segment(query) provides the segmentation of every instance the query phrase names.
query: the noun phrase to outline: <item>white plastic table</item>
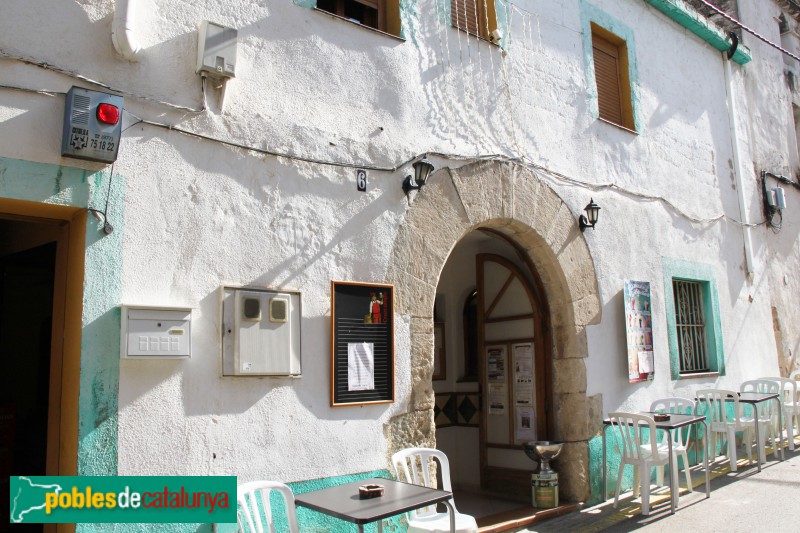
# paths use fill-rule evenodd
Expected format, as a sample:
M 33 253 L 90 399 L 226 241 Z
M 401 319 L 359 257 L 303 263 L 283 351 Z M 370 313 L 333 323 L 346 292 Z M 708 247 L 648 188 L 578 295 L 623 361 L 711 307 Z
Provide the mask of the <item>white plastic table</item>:
M 758 471 L 761 471 L 760 449 L 761 449 L 759 425 L 758 404 L 760 403 L 774 400 L 778 402 L 778 415 L 779 421 L 778 444 L 781 461 L 785 458 L 782 442 L 783 427 L 782 412 L 783 408 L 779 393 L 738 392 L 740 403 L 752 405 L 754 410 L 754 417 L 756 445 L 757 467 Z M 732 402 L 734 398 L 729 398 L 725 400 Z
M 455 512 L 451 502 L 452 492 L 381 478 L 372 478 L 296 495 L 295 500 L 296 505 L 308 508 L 356 524 L 360 533 L 364 531 L 364 524 L 378 521 L 378 532 L 382 531 L 382 520 L 405 512 L 444 502 L 449 511 L 451 532 L 455 532 Z M 384 486 L 384 494 L 379 497 L 367 499 L 359 499 L 359 486 L 367 484 L 379 484 Z
M 671 430 L 702 423 L 706 430 L 706 435 L 708 430 L 705 415 L 670 414 L 670 419 L 665 421 L 654 421 L 656 428 L 666 431 L 668 448 L 670 488 L 670 514 L 674 514 L 677 507 L 678 493 L 678 480 L 672 475 L 673 469 L 672 437 Z M 606 430 L 611 424 L 610 419 L 604 419 L 602 433 L 603 465 L 602 480 L 603 500 L 607 500 L 607 471 Z M 710 499 L 710 478 L 708 464 L 707 442 L 706 449 L 703 455 L 704 460 L 706 497 Z M 654 416 L 652 412 L 641 412 L 645 415 Z M 686 469 L 690 465 L 685 465 Z

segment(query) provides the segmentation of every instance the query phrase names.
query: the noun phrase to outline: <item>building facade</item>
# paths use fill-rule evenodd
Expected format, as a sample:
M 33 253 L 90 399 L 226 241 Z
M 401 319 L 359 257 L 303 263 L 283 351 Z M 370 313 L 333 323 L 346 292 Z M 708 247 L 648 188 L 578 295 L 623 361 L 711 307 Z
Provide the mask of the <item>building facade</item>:
M 734 18 L 732 22 L 703 0 L 491 0 L 228 2 L 197 4 L 166 0 L 47 2 L 6 1 L 0 35 L 0 249 L 4 274 L 2 323 L 6 428 L 9 473 L 104 475 L 224 475 L 289 482 L 297 491 L 389 471 L 390 454 L 409 446 L 440 446 L 451 458 L 454 482 L 463 489 L 506 489 L 519 498 L 533 465 L 520 449 L 527 440 L 561 440 L 567 444 L 558 463 L 562 500 L 583 501 L 600 498 L 600 421 L 609 411 L 645 409 L 657 397 L 686 396 L 710 385 L 737 389 L 740 381 L 799 369 L 800 229 L 798 171 L 798 7 L 794 0 L 713 2 Z M 391 401 L 336 403 L 332 281 L 391 286 Z M 232 291 L 250 289 L 296 295 L 298 316 L 289 320 L 299 343 L 291 372 L 268 376 L 234 370 L 241 352 L 226 347 Z M 113 164 L 62 156 L 66 95 L 73 86 L 123 97 L 118 153 Z M 122 306 L 191 309 L 191 358 L 122 358 L 121 327 L 129 318 Z M 219 27 L 235 30 L 232 51 L 205 49 L 216 62 L 198 75 L 199 35 Z M 402 183 L 423 158 L 435 167 L 422 188 L 405 192 Z M 580 219 L 591 200 L 601 209 L 595 227 L 582 228 Z M 625 281 L 649 282 L 647 299 L 631 299 Z M 33 445 L 41 458 L 28 464 L 12 451 Z

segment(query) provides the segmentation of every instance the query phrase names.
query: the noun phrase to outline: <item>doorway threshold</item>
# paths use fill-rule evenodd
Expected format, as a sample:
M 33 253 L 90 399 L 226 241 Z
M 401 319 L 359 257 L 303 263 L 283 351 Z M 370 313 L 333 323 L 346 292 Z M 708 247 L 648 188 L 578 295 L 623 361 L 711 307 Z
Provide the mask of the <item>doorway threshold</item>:
M 476 519 L 479 533 L 495 533 L 511 531 L 516 531 L 534 523 L 558 517 L 568 513 L 580 511 L 584 506 L 582 503 L 568 503 L 549 509 L 542 509 L 531 507 L 523 507 Z

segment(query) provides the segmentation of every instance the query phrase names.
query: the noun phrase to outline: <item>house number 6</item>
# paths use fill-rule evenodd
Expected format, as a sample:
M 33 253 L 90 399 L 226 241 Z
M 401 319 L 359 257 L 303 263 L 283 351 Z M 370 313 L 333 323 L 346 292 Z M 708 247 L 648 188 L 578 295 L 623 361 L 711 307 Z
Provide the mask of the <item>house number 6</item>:
M 365 192 L 367 187 L 367 174 L 366 170 L 358 169 L 357 172 L 357 190 L 361 192 Z

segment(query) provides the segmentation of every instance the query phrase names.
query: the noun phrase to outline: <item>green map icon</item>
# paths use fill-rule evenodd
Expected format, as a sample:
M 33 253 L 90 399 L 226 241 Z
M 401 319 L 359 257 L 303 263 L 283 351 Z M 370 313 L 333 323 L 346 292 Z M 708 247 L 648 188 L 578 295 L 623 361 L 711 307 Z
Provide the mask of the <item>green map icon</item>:
M 28 477 L 18 476 L 12 476 L 10 479 L 11 484 L 10 497 L 10 523 L 40 523 L 45 513 L 45 495 L 48 493 L 59 493 L 63 490 L 61 486 L 57 484 L 42 484 L 36 483 Z

